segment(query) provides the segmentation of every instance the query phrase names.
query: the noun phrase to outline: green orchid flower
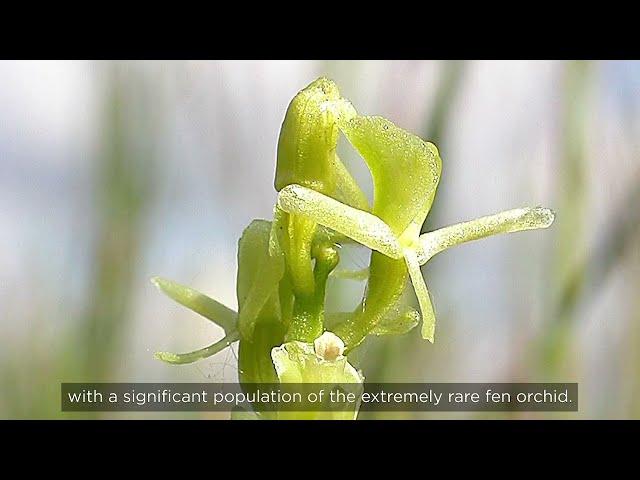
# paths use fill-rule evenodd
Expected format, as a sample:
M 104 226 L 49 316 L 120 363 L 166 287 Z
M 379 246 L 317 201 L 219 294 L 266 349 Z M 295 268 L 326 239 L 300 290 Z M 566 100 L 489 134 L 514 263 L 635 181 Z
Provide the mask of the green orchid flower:
M 363 391 L 362 384 L 364 380 L 363 374 L 352 366 L 344 355 L 344 344 L 341 339 L 331 332 L 327 331 L 315 340 L 313 344 L 297 341 L 291 341 L 273 349 L 271 353 L 272 359 L 280 382 L 284 383 L 321 385 L 325 388 L 352 386 L 349 391 L 358 395 Z M 277 412 L 275 418 L 282 419 L 355 419 L 358 411 L 358 403 L 351 406 L 347 405 L 340 408 L 334 404 L 327 404 L 326 410 L 319 410 L 317 404 L 313 410 L 288 412 L 284 411 Z
M 238 245 L 237 312 L 194 290 L 164 279 L 154 278 L 154 284 L 171 298 L 221 326 L 225 332 L 224 338 L 207 347 L 186 354 L 156 353 L 157 359 L 176 364 L 190 363 L 210 356 L 239 340 L 239 378 L 242 383 L 350 383 L 361 385 L 365 377 L 349 363 L 347 355 L 369 335 L 396 335 L 406 333 L 422 322 L 422 337 L 434 342 L 436 318 L 428 290 L 420 268 L 436 254 L 456 245 L 493 235 L 549 227 L 555 214 L 547 208 L 530 207 L 511 210 L 419 234 L 432 205 L 441 175 L 442 163 L 436 146 L 400 128 L 384 118 L 360 115 L 349 101 L 341 97 L 336 84 L 322 77 L 297 94 L 287 110 L 280 134 L 274 186 L 278 192 L 273 221 L 255 220 L 245 229 Z M 330 276 L 367 280 L 367 290 L 355 311 L 325 315 L 326 284 Z M 335 152 L 341 133 L 364 160 L 372 175 L 374 188 L 372 205 Z M 356 242 L 372 250 L 368 269 L 360 272 L 338 271 L 340 245 Z M 408 300 L 409 284 L 417 299 L 419 311 L 413 308 Z M 352 419 L 357 410 L 339 414 Z M 289 412 L 293 418 L 303 418 L 302 412 Z
M 439 252 L 454 245 L 496 234 L 549 227 L 555 217 L 551 210 L 539 207 L 512 210 L 421 235 L 420 230 L 432 205 L 441 174 L 442 164 L 437 147 L 399 128 L 385 118 L 361 116 L 354 112 L 350 104 L 336 100 L 337 89 L 332 88 L 332 98 L 316 106 L 318 112 L 336 111 L 335 124 L 364 159 L 372 174 L 374 185 L 374 204 L 372 209 L 357 207 L 342 201 L 330 192 L 322 192 L 299 183 L 290 184 L 281 189 L 276 207 L 289 214 L 326 227 L 373 250 L 369 270 L 369 279 L 367 293 L 359 308 L 337 328 L 336 332 L 350 349 L 362 342 L 400 298 L 408 276 L 416 292 L 422 317 L 422 336 L 433 343 L 435 332 L 435 313 L 419 267 Z M 298 165 L 304 165 L 315 156 L 302 154 L 297 157 Z M 334 106 L 348 104 L 350 108 Z M 294 121 L 287 118 L 285 123 Z

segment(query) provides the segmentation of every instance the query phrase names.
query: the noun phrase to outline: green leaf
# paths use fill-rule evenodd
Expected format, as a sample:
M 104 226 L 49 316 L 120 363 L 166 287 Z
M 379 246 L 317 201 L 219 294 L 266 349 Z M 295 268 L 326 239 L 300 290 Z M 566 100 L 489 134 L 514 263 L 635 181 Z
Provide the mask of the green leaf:
M 273 256 L 269 255 L 269 242 L 271 230 L 271 222 L 260 220 L 254 220 L 244 231 L 239 241 L 238 252 L 237 296 L 239 309 L 238 316 L 238 326 L 243 338 L 250 338 L 257 319 L 266 310 L 266 315 L 279 318 L 278 291 L 279 283 L 284 273 L 284 260 L 281 255 Z
M 231 309 L 194 289 L 160 277 L 154 277 L 150 280 L 158 289 L 177 302 L 222 327 L 227 333 L 236 329 L 237 313 Z

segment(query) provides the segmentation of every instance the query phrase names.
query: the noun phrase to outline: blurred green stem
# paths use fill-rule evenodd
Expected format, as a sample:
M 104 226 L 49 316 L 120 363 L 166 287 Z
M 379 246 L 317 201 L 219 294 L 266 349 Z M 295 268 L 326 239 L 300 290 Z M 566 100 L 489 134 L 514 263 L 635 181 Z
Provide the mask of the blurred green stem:
M 560 163 L 558 191 L 559 195 L 558 208 L 563 221 L 558 224 L 552 265 L 550 270 L 553 276 L 548 292 L 552 292 L 548 300 L 552 306 L 546 328 L 541 334 L 539 363 L 544 375 L 554 374 L 563 368 L 569 345 L 570 329 L 568 325 L 572 317 L 583 287 L 584 275 L 581 262 L 585 254 L 585 232 L 587 192 L 587 172 L 586 149 L 589 97 L 592 80 L 593 65 L 586 61 L 573 61 L 567 63 L 565 69 L 564 104 L 563 121 L 560 133 L 562 141 L 562 159 Z
M 94 381 L 103 381 L 108 378 L 112 360 L 118 351 L 129 316 L 136 267 L 141 245 L 141 227 L 144 213 L 151 200 L 154 168 L 151 161 L 157 153 L 154 149 L 154 139 L 163 137 L 157 133 L 158 112 L 150 113 L 147 108 L 151 102 L 145 103 L 141 109 L 146 111 L 144 127 L 135 122 L 136 106 L 149 100 L 143 78 L 135 74 L 133 69 L 114 63 L 108 63 L 105 67 L 106 89 L 104 110 L 103 147 L 94 179 L 97 195 L 98 234 L 91 264 L 95 265 L 82 333 L 85 356 L 81 363 L 84 367 L 84 378 Z

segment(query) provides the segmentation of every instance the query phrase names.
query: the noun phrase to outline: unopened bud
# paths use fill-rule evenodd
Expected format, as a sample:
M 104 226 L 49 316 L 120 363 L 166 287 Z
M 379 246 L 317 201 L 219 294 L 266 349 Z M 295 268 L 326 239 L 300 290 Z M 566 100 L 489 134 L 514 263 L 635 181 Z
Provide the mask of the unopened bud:
M 334 361 L 343 355 L 345 347 L 344 342 L 337 336 L 333 333 L 327 331 L 314 340 L 314 349 L 317 356 L 326 361 Z

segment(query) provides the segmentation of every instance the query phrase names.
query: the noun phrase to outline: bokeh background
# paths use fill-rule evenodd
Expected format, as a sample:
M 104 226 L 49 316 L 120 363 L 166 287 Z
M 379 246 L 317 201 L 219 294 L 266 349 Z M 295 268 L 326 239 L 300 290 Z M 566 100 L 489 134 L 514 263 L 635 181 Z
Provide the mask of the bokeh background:
M 236 351 L 228 349 L 199 364 L 177 367 L 153 360 L 155 350 L 190 351 L 219 339 L 223 331 L 158 293 L 148 279 L 158 274 L 192 286 L 235 309 L 236 243 L 244 227 L 254 218 L 270 218 L 276 194 L 273 188 L 277 135 L 288 103 L 296 92 L 322 74 L 334 79 L 361 113 L 381 115 L 437 144 L 443 159 L 443 178 L 425 228 L 430 229 L 519 206 L 542 205 L 556 209 L 557 220 L 550 230 L 504 235 L 461 246 L 437 256 L 423 268 L 439 320 L 436 344 L 423 343 L 417 330 L 407 336 L 369 340 L 358 359 L 369 381 L 462 382 L 580 382 L 579 414 L 413 414 L 425 418 L 640 418 L 640 62 L 488 61 L 339 61 L 19 62 L 0 62 L 0 418 L 71 418 L 91 416 L 60 413 L 60 381 L 171 382 L 235 381 Z M 334 279 L 329 288 L 330 305 L 337 310 L 354 306 L 363 285 Z M 370 194 L 370 179 L 362 161 L 342 142 L 343 158 Z M 105 418 L 226 418 L 228 414 L 100 414 Z M 343 254 L 345 264 L 365 266 L 368 252 L 353 247 Z

